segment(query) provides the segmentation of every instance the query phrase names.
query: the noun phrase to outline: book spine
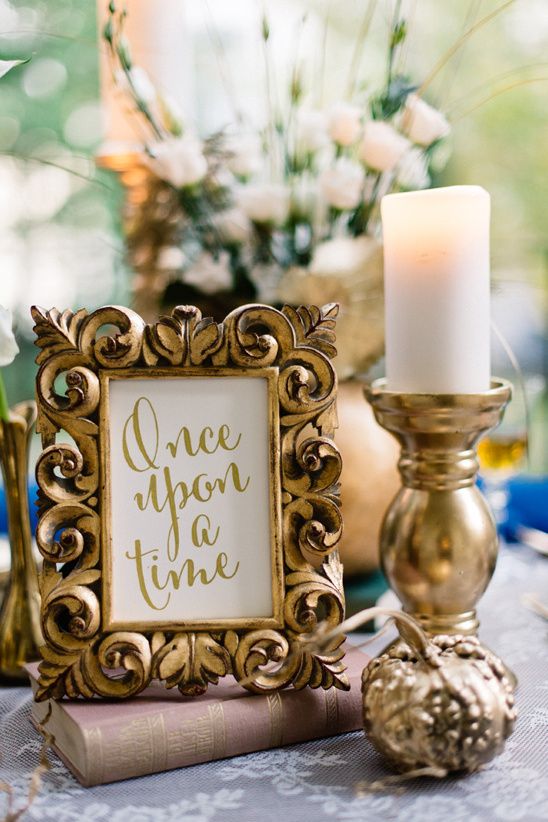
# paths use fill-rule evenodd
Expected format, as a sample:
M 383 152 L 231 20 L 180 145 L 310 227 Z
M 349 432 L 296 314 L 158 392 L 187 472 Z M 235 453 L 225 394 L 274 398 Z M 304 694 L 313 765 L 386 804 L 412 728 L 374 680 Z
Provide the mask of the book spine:
M 88 785 L 80 774 L 85 765 L 86 757 L 86 749 L 81 728 L 67 717 L 62 705 L 55 700 L 50 699 L 43 703 L 31 702 L 31 722 L 42 736 L 49 732 L 53 737 L 52 748 L 75 775 L 82 784 Z M 31 676 L 31 685 L 34 695 L 37 690 L 37 681 Z
M 184 712 L 176 708 L 138 716 L 122 722 L 112 721 L 84 731 L 85 756 L 82 771 L 76 775 L 87 785 L 95 785 L 172 769 L 355 730 L 362 726 L 360 682 L 356 679 L 348 693 L 337 690 L 305 691 L 287 690 L 266 695 L 262 698 L 238 698 L 198 705 L 185 703 Z

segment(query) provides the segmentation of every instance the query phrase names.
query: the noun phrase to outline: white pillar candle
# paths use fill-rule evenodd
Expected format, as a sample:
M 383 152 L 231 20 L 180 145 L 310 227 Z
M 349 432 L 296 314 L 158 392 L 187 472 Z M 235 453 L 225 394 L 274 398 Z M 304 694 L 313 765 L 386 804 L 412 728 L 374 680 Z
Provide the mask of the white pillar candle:
M 128 40 L 133 64 L 144 70 L 158 91 L 175 103 L 187 120 L 191 115 L 191 40 L 186 19 L 184 0 L 132 0 L 126 3 L 127 15 L 124 26 L 124 32 Z M 104 141 L 100 153 L 116 153 L 139 149 L 143 144 L 144 136 L 149 133 L 141 126 L 140 118 L 133 115 L 130 99 L 126 94 L 121 93 L 114 80 L 107 45 L 103 39 L 103 29 L 108 16 L 108 0 L 97 0 L 97 8 L 100 66 L 101 95 L 104 115 Z M 120 0 L 116 5 L 121 9 L 124 3 Z
M 385 196 L 381 204 L 384 250 L 386 361 L 387 389 L 410 393 L 481 393 L 490 387 L 490 311 L 489 240 L 490 196 L 480 186 L 455 186 Z

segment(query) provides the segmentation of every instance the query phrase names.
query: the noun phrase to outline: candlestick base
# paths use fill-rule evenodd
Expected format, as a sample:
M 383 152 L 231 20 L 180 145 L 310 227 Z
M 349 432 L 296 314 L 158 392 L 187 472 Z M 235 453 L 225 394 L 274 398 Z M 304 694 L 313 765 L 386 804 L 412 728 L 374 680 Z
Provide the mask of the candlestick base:
M 511 385 L 502 379 L 493 379 L 491 390 L 475 394 L 408 394 L 387 390 L 385 380 L 378 380 L 364 389 L 378 422 L 396 438 L 402 448 L 398 466 L 403 485 L 386 513 L 381 532 L 380 549 L 383 570 L 406 611 L 417 619 L 429 634 L 455 634 L 476 635 L 479 625 L 474 608 L 490 581 L 496 563 L 498 543 L 495 521 L 486 501 L 475 483 L 478 467 L 475 447 L 481 435 L 498 424 L 511 397 Z
M 475 609 L 461 613 L 451 614 L 436 614 L 414 613 L 412 615 L 421 625 L 427 634 L 434 635 L 450 635 L 454 634 L 467 635 L 476 635 L 479 627 L 479 621 L 477 617 Z

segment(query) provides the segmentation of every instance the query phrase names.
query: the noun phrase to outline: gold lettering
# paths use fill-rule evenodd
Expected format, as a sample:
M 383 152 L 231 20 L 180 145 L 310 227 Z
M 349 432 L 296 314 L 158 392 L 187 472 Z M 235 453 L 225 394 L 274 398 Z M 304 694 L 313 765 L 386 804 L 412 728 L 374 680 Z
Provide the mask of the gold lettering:
M 159 466 L 160 431 L 155 409 L 149 398 L 141 397 L 135 401 L 132 411 L 123 426 L 122 447 L 124 459 L 131 470 L 140 473 L 149 472 L 146 489 L 133 495 L 138 510 L 144 512 L 151 509 L 157 513 L 169 514 L 169 526 L 164 554 L 160 561 L 161 548 L 144 551 L 140 540 L 135 540 L 134 553 L 126 552 L 125 556 L 134 562 L 139 588 L 146 604 L 155 611 L 164 611 L 170 602 L 172 593 L 179 590 L 181 586 L 209 585 L 216 579 L 232 580 L 241 566 L 239 560 L 229 569 L 229 556 L 223 551 L 218 553 L 212 570 L 199 566 L 193 558 L 181 556 L 182 533 L 179 514 L 191 499 L 206 504 L 216 494 L 224 495 L 229 488 L 239 493 L 245 493 L 251 481 L 250 475 L 242 477 L 237 462 L 230 462 L 223 475 L 214 477 L 203 471 L 185 480 L 175 481 L 169 465 Z M 195 457 L 202 453 L 209 456 L 221 449 L 228 452 L 237 450 L 243 434 L 232 434 L 229 426 L 223 424 L 217 429 L 204 425 L 195 440 L 187 426 L 181 426 L 175 442 L 167 442 L 166 447 L 172 458 L 176 457 L 180 444 L 188 457 Z M 194 548 L 216 545 L 220 536 L 221 526 L 214 527 L 209 516 L 202 512 L 193 518 L 190 530 L 191 542 Z M 167 591 L 163 599 L 157 600 L 158 592 Z M 172 565 L 167 568 L 163 564 L 167 561 Z
M 220 552 L 217 557 L 214 571 L 209 578 L 206 569 L 202 568 L 196 568 L 194 562 L 190 557 L 184 560 L 180 569 L 178 572 L 172 569 L 167 572 L 165 582 L 162 583 L 159 578 L 159 567 L 155 564 L 152 565 L 151 574 L 151 581 L 155 588 L 159 590 L 165 590 L 169 585 L 175 590 L 179 589 L 185 570 L 187 575 L 187 583 L 188 587 L 193 587 L 197 580 L 204 586 L 210 585 L 216 577 L 220 577 L 224 579 L 230 579 L 234 577 L 238 571 L 240 565 L 239 560 L 236 564 L 232 573 L 225 572 L 228 562 L 228 555 L 224 552 Z
M 249 475 L 242 485 L 238 467 L 235 462 L 231 462 L 228 467 L 223 478 L 217 478 L 213 483 L 207 482 L 206 486 L 210 493 L 208 499 L 210 499 L 215 489 L 219 489 L 220 494 L 224 494 L 230 472 L 232 475 L 232 482 L 234 489 L 240 493 L 243 493 L 249 485 L 251 479 Z
M 215 545 L 220 532 L 220 527 L 218 526 L 212 539 L 210 536 L 211 522 L 208 516 L 204 514 L 200 514 L 193 520 L 191 531 L 191 536 L 194 546 L 201 547 L 205 544 L 209 546 Z M 198 528 L 201 519 L 205 521 L 201 531 L 201 535 L 198 534 Z
M 158 469 L 158 466 L 155 461 L 157 456 L 159 441 L 159 433 L 157 417 L 151 402 L 145 397 L 140 397 L 135 403 L 133 410 L 124 425 L 122 443 L 123 454 L 127 464 L 133 470 L 141 473 L 151 468 Z M 140 416 L 140 408 L 142 403 L 147 404 L 151 412 L 154 427 L 153 456 L 151 457 L 144 442 L 142 434 Z M 144 467 L 138 467 L 131 455 L 128 443 L 128 428 L 131 424 L 133 432 L 138 449 L 146 464 Z
M 229 451 L 233 451 L 239 446 L 241 439 L 241 433 L 237 435 L 236 442 L 231 446 L 228 441 L 231 434 L 229 425 L 224 424 L 219 427 L 216 437 L 216 442 L 214 442 L 215 436 L 213 429 L 209 426 L 205 426 L 199 434 L 197 447 L 193 447 L 190 431 L 187 426 L 182 426 L 176 438 L 175 442 L 168 442 L 166 446 L 172 457 L 176 457 L 181 438 L 182 438 L 185 452 L 190 456 L 196 456 L 201 451 L 209 455 L 213 454 L 220 448 Z
M 228 575 L 225 571 L 228 561 L 228 555 L 224 552 L 220 552 L 217 558 L 216 565 L 216 574 L 224 579 L 230 579 L 234 577 L 239 569 L 240 564 L 239 560 L 236 564 L 233 573 Z
M 236 441 L 231 447 L 228 443 L 228 439 L 230 436 L 230 429 L 228 425 L 224 424 L 220 426 L 219 433 L 219 443 L 220 447 L 228 451 L 233 451 L 237 449 L 240 443 L 242 435 L 240 432 L 238 435 Z
M 159 590 L 163 590 L 170 585 L 176 590 L 179 589 L 184 572 L 187 571 L 187 581 L 188 587 L 193 587 L 197 578 L 204 585 L 208 585 L 212 580 L 208 579 L 206 570 L 202 568 L 195 570 L 194 562 L 190 557 L 184 560 L 179 572 L 172 569 L 168 571 L 165 582 L 161 584 L 158 574 L 159 570 L 157 565 L 152 566 L 151 576 L 153 585 Z
M 135 560 L 136 568 L 140 590 L 142 595 L 149 607 L 155 610 L 165 610 L 170 600 L 171 594 L 169 592 L 164 605 L 156 605 L 150 597 L 147 586 L 145 576 L 145 571 L 143 565 L 143 557 L 151 554 L 155 554 L 154 560 L 157 560 L 158 556 L 157 549 L 152 549 L 143 553 L 140 540 L 135 540 L 135 554 L 133 555 L 126 551 L 126 556 L 128 559 Z M 153 565 L 153 569 L 157 566 Z
M 164 467 L 163 473 L 165 488 L 165 497 L 161 502 L 158 493 L 158 482 L 157 475 L 153 474 L 150 478 L 146 498 L 140 491 L 133 496 L 139 509 L 144 512 L 150 505 L 159 513 L 169 506 L 173 528 L 178 530 L 176 511 L 184 509 L 191 497 L 200 502 L 209 502 L 216 490 L 222 495 L 224 495 L 230 478 L 235 491 L 242 493 L 246 491 L 250 482 L 250 475 L 242 482 L 238 467 L 233 461 L 227 468 L 224 475 L 211 481 L 206 473 L 201 473 L 195 476 L 190 486 L 184 480 L 173 484 L 169 466 Z
M 143 494 L 137 492 L 134 497 L 138 507 L 141 511 L 145 511 L 150 503 L 155 511 L 159 513 L 163 511 L 167 504 L 169 507 L 171 521 L 168 536 L 167 548 L 169 557 L 172 561 L 176 559 L 179 552 L 180 542 L 179 521 L 175 496 L 176 489 L 180 489 L 183 496 L 184 504 L 178 507 L 185 507 L 188 497 L 187 486 L 183 483 L 178 483 L 173 486 L 169 467 L 164 466 L 163 473 L 166 491 L 165 498 L 161 504 L 158 498 L 158 484 L 157 475 L 153 474 L 149 479 L 148 493 L 145 502 Z
M 146 510 L 150 503 L 155 511 L 159 513 L 163 511 L 168 501 L 167 496 L 161 504 L 158 497 L 158 482 L 157 475 L 153 474 L 149 480 L 148 490 L 145 502 L 144 500 L 144 495 L 138 492 L 134 496 L 134 500 L 136 501 L 138 508 L 142 511 Z

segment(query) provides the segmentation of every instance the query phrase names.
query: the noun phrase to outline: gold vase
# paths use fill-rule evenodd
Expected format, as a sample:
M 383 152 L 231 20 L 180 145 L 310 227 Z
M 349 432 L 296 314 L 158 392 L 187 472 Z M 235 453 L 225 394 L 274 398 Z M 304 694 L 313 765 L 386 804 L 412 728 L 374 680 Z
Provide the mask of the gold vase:
M 30 437 L 36 418 L 36 404 L 32 401 L 19 403 L 10 412 L 10 421 L 0 421 L 0 456 L 6 500 L 11 561 L 10 573 L 0 613 L 0 681 L 7 682 L 27 679 L 23 664 L 39 657 L 38 648 L 42 642 L 40 623 L 40 600 L 36 564 L 33 556 L 28 499 L 28 458 Z
M 409 394 L 387 390 L 385 380 L 379 380 L 364 390 L 378 422 L 397 439 L 401 448 L 399 467 L 402 486 L 386 513 L 381 534 L 381 559 L 384 572 L 406 611 L 415 617 L 430 634 L 477 634 L 476 604 L 491 579 L 498 553 L 498 540 L 496 526 L 488 504 L 475 483 L 478 467 L 476 445 L 482 434 L 499 424 L 511 396 L 511 385 L 503 380 L 493 378 L 490 390 L 474 394 Z
M 360 578 L 378 568 L 380 563 L 379 548 L 379 533 L 384 513 L 399 487 L 399 476 L 397 468 L 398 454 L 397 442 L 375 420 L 372 409 L 363 402 L 363 384 L 356 379 L 339 383 L 337 402 L 338 427 L 334 436 L 342 456 L 343 466 L 341 476 L 341 499 L 344 515 L 344 529 L 339 551 L 344 568 L 345 579 Z
M 340 306 L 336 336 L 337 357 L 334 362 L 340 382 L 354 378 L 358 374 L 365 373 L 382 355 L 384 347 L 383 272 L 382 245 L 373 237 L 365 235 L 358 238 L 342 238 L 320 244 L 316 252 L 320 258 L 325 257 L 325 248 L 331 246 L 329 253 L 334 267 L 332 271 L 326 270 L 326 261 L 321 262 L 321 269 L 317 269 L 318 263 L 305 267 L 292 266 L 282 274 L 278 288 L 278 301 L 292 305 L 319 305 L 336 301 Z M 340 259 L 345 255 L 349 256 L 349 260 Z
M 162 249 L 177 243 L 177 232 L 181 217 L 181 212 L 176 191 L 164 181 L 155 176 L 147 166 L 141 154 L 137 152 L 115 155 L 101 155 L 96 158 L 97 165 L 117 174 L 124 189 L 124 203 L 122 211 L 123 229 L 127 258 L 133 272 L 132 287 L 132 308 L 146 320 L 151 322 L 157 318 L 162 308 L 162 295 L 173 273 L 168 269 L 160 268 L 159 256 Z

